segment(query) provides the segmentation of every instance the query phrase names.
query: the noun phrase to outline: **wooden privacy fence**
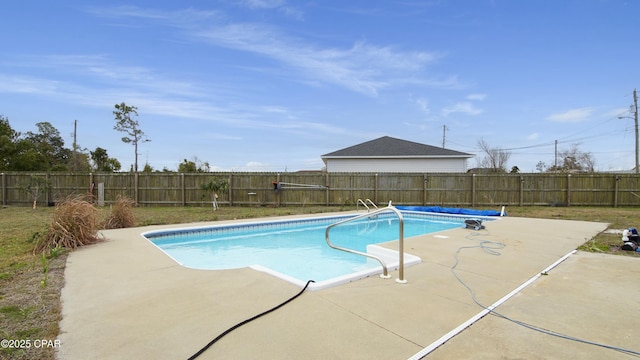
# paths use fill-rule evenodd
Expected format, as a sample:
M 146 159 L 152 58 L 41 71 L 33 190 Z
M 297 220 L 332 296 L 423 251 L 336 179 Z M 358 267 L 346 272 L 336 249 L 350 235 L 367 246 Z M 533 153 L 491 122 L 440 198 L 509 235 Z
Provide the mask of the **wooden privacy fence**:
M 142 206 L 202 206 L 211 204 L 211 194 L 202 189 L 203 185 L 215 180 L 225 180 L 229 186 L 226 192 L 218 194 L 218 204 L 259 206 L 354 205 L 358 199 L 369 199 L 378 204 L 386 204 L 390 199 L 395 204 L 481 207 L 546 205 L 565 206 L 640 206 L 640 176 L 633 174 L 594 173 L 590 174 L 457 174 L 445 173 L 423 174 L 389 173 L 234 173 L 97 173 L 91 174 L 10 172 L 1 174 L 1 188 L 0 197 L 2 205 L 25 205 L 33 203 L 33 195 L 26 191 L 29 184 L 39 184 L 42 188 L 37 203 L 50 205 L 68 196 L 86 196 L 100 205 L 111 204 L 120 196 L 130 197 Z M 281 185 L 277 191 L 274 183 Z

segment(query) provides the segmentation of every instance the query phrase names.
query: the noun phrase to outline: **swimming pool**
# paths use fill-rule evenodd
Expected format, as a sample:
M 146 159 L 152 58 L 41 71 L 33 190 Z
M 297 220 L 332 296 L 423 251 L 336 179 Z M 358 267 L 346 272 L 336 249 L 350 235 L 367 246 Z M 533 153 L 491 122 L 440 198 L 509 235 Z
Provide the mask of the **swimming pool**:
M 356 216 L 352 214 L 291 220 L 278 220 L 147 232 L 142 235 L 181 265 L 189 268 L 214 270 L 247 267 L 266 272 L 301 286 L 309 280 L 315 280 L 310 289 L 319 289 L 355 280 L 382 272 L 380 262 L 362 256 L 330 248 L 325 241 L 325 231 L 328 226 L 338 221 Z M 374 217 L 362 219 L 335 227 L 331 234 L 331 242 L 337 245 L 382 257 L 390 271 L 398 267 L 398 253 L 375 244 L 398 240 L 398 217 L 393 214 L 380 214 Z M 466 218 L 409 212 L 404 212 L 404 238 L 461 227 Z M 405 253 L 405 267 L 421 262 L 420 258 Z

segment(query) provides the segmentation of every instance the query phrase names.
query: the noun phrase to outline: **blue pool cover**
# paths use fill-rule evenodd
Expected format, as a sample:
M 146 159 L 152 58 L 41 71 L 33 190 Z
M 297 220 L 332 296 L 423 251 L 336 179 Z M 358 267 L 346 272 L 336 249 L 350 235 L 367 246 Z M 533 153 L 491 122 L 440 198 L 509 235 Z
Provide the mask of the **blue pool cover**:
M 461 208 L 451 208 L 436 206 L 394 206 L 399 210 L 412 211 L 429 212 L 438 213 L 455 214 L 464 215 L 487 216 L 500 216 L 502 212 L 495 210 L 480 210 Z

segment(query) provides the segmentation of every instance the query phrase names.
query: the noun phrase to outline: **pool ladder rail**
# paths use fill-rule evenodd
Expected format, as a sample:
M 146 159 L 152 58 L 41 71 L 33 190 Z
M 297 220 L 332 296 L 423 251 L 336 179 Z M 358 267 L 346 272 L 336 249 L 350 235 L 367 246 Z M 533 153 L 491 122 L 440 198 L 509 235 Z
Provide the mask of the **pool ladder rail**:
M 367 199 L 364 200 L 360 199 L 357 200 L 357 211 L 360 204 L 362 204 L 367 210 L 368 213 L 370 211 L 370 207 L 366 204 L 369 203 L 373 207 L 376 209 L 378 209 L 377 205 L 371 200 L 367 198 Z
M 336 222 L 328 226 L 325 231 L 325 238 L 327 243 L 331 248 L 371 258 L 378 261 L 383 266 L 383 273 L 379 277 L 386 278 L 390 278 L 387 266 L 381 258 L 377 256 L 352 249 L 341 247 L 331 243 L 329 234 L 331 229 L 337 226 L 353 221 L 381 213 L 390 211 L 396 214 L 399 220 L 399 247 L 398 251 L 399 257 L 399 265 L 398 263 L 399 276 L 396 282 L 405 284 L 407 282 L 404 278 L 404 221 L 403 216 L 399 210 L 390 204 L 387 207 L 374 210 L 374 211 Z

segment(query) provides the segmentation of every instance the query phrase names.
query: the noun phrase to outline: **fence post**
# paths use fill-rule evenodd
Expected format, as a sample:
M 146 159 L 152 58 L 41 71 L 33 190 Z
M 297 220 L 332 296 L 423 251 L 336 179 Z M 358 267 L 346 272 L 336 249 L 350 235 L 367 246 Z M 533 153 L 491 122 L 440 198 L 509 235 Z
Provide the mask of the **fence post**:
M 233 178 L 233 174 L 229 174 L 228 181 L 228 192 L 229 206 L 233 206 L 233 181 L 232 183 Z
M 184 208 L 186 205 L 186 197 L 185 192 L 186 194 L 185 183 L 185 175 L 184 173 L 180 173 L 181 185 L 181 203 Z
M 138 180 L 138 174 L 136 171 L 134 174 L 134 200 L 136 204 L 139 204 L 139 200 L 138 185 L 139 185 Z
M 378 204 L 378 196 L 379 178 L 378 174 L 377 172 L 374 176 L 374 203 Z
M 571 174 L 567 174 L 567 207 L 569 207 L 571 203 Z
M 519 206 L 523 206 L 524 198 L 524 184 L 525 180 L 523 176 L 520 176 L 520 191 Z
M 2 205 L 7 205 L 7 201 L 6 197 L 7 195 L 6 182 L 6 176 L 4 172 L 1 174 L 2 178 Z
M 275 190 L 276 198 L 276 206 L 279 207 L 281 203 L 281 194 L 280 190 L 276 191 Z M 280 173 L 277 173 L 276 183 L 279 184 L 280 182 Z
M 471 207 L 475 207 L 476 189 L 476 173 L 472 174 L 471 194 Z
M 329 178 L 329 174 L 328 171 L 325 175 L 325 193 L 326 201 L 325 199 L 326 206 L 329 206 L 330 204 L 330 197 Z
M 89 174 L 89 187 L 88 200 L 90 203 L 94 203 L 94 198 L 93 194 L 94 188 L 93 174 L 91 171 Z
M 618 198 L 619 186 L 620 176 L 616 176 L 615 178 L 614 197 L 614 202 L 613 206 L 616 207 L 618 206 Z
M 47 172 L 45 175 L 46 192 L 45 195 L 45 206 L 49 206 L 49 205 L 51 202 L 51 186 L 49 186 L 50 182 L 50 174 Z
M 426 174 L 424 174 L 423 177 L 423 204 L 421 205 L 426 206 L 427 204 L 427 198 L 428 182 L 428 178 Z
M 105 184 L 104 182 L 100 182 L 99 184 L 98 182 L 98 187 L 97 191 L 98 191 L 97 199 L 97 203 L 99 207 L 103 207 L 105 204 Z

